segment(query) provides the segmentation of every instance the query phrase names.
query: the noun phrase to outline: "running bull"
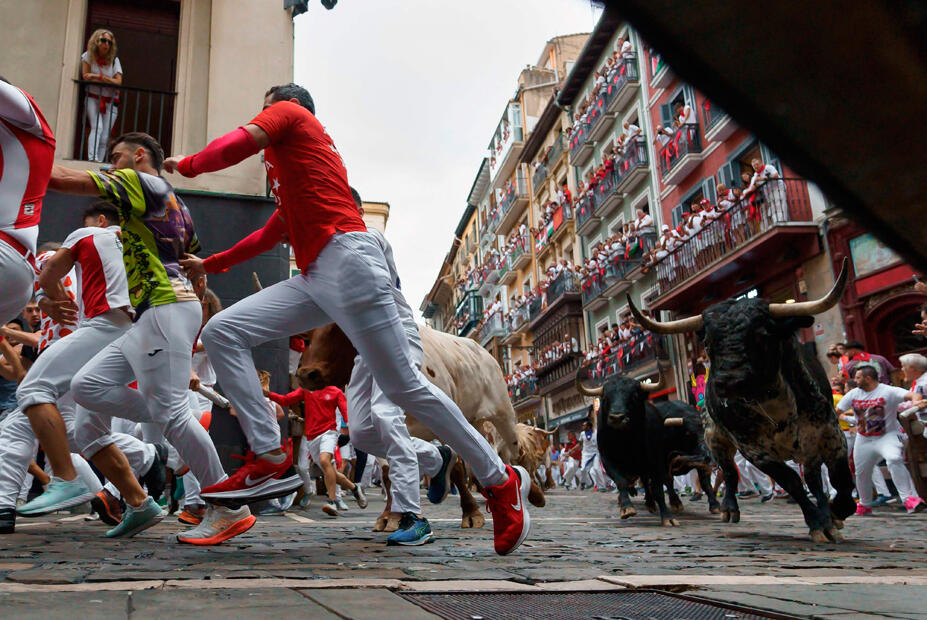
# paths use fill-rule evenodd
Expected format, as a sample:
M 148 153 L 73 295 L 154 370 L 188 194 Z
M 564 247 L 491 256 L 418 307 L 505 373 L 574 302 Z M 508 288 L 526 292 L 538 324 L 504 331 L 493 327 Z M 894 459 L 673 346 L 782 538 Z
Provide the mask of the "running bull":
M 847 445 L 834 410 L 828 378 L 822 366 L 798 341 L 795 330 L 813 325 L 813 317 L 837 305 L 846 285 L 849 262 L 845 259 L 840 275 L 829 293 L 819 300 L 787 304 L 769 303 L 761 299 L 726 300 L 710 307 L 699 316 L 667 322 L 659 322 L 643 316 L 629 299 L 629 307 L 641 326 L 656 333 L 669 334 L 696 332 L 710 358 L 711 369 L 706 388 L 706 407 L 716 431 L 724 436 L 761 470 L 773 478 L 799 504 L 814 542 L 839 541 L 843 520 L 854 512 L 853 481 L 848 461 Z M 724 510 L 737 510 L 736 481 L 725 472 L 726 485 Z M 789 459 L 803 464 L 806 483 L 816 501 L 812 502 L 806 494 L 800 476 L 786 464 Z M 826 465 L 836 496 L 830 503 L 822 481 L 822 465 Z
M 582 395 L 600 398 L 597 420 L 598 449 L 600 457 L 607 474 L 615 481 L 619 491 L 620 516 L 623 520 L 637 514 L 629 498 L 635 481 L 639 479 L 644 488 L 648 509 L 655 504 L 664 527 L 679 525 L 667 509 L 663 488 L 667 484 L 674 511 L 682 511 L 681 502 L 672 487 L 672 477 L 696 469 L 703 488 L 710 489 L 711 457 L 702 439 L 701 421 L 695 408 L 681 402 L 651 403 L 648 399 L 649 395 L 664 388 L 662 371 L 658 383 L 642 382 L 625 377 L 615 377 L 599 387 L 588 387 L 582 380 L 587 370 L 581 367 L 576 376 L 576 388 Z M 719 511 L 717 500 L 708 492 L 709 510 L 715 514 Z
M 525 464 L 520 457 L 532 449 L 521 443 L 516 428 L 516 417 L 501 368 L 493 357 L 474 340 L 453 336 L 419 324 L 425 360 L 421 369 L 426 378 L 447 394 L 460 408 L 469 423 L 478 429 L 485 420 L 493 424 L 501 440 L 496 448 L 505 463 Z M 336 325 L 332 324 L 306 332 L 307 347 L 302 356 L 296 376 L 303 389 L 316 390 L 332 385 L 343 387 L 349 382 L 356 352 L 348 337 Z M 460 493 L 462 513 L 462 527 L 482 527 L 484 520 L 467 486 L 463 468 L 459 467 L 453 476 L 454 483 Z M 406 421 L 411 435 L 429 441 L 437 438 L 429 429 L 414 418 L 414 412 L 407 412 Z M 543 506 L 545 502 L 543 490 L 533 481 L 528 499 L 534 506 Z M 389 505 L 377 522 L 386 521 Z

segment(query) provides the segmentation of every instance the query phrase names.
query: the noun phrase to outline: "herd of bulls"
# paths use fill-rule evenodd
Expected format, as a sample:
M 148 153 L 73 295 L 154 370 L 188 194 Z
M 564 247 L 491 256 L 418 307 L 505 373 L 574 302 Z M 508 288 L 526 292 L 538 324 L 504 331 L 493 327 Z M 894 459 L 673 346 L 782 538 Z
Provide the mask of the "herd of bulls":
M 639 482 L 649 508 L 658 511 L 663 525 L 678 525 L 665 504 L 664 485 L 669 491 L 671 508 L 681 506 L 672 486 L 672 477 L 696 469 L 703 489 L 711 489 L 710 473 L 715 464 L 722 469 L 726 489 L 720 505 L 712 493 L 707 493 L 710 512 L 721 513 L 725 523 L 741 519 L 737 501 L 738 473 L 733 456 L 737 450 L 784 489 L 800 506 L 814 542 L 839 541 L 844 519 L 854 513 L 853 484 L 845 438 L 838 425 L 827 376 L 821 364 L 801 346 L 796 336 L 797 329 L 811 326 L 814 316 L 836 305 L 847 283 L 848 266 L 846 261 L 833 289 L 821 300 L 787 304 L 771 304 L 761 299 L 726 300 L 710 307 L 699 316 L 662 323 L 643 316 L 628 298 L 630 309 L 641 326 L 657 334 L 697 333 L 711 362 L 703 412 L 680 401 L 651 403 L 648 396 L 662 387 L 663 376 L 657 384 L 618 377 L 596 387 L 588 386 L 582 368 L 575 379 L 579 393 L 599 398 L 597 425 L 599 453 L 606 472 L 617 484 L 622 519 L 636 514 L 629 498 Z M 479 428 L 488 420 L 501 438 L 496 446 L 504 460 L 536 468 L 539 456 L 529 434 L 519 433 L 502 372 L 492 356 L 475 342 L 421 327 L 425 358 L 422 373 L 457 402 L 470 423 Z M 333 325 L 306 334 L 308 345 L 297 376 L 305 389 L 347 384 L 355 353 L 350 341 Z M 462 476 L 458 476 L 464 527 L 479 527 L 484 522 Z M 435 434 L 416 422 L 411 411 L 408 419 L 411 434 L 430 440 Z M 822 464 L 826 466 L 836 497 L 831 501 L 823 485 Z M 545 504 L 540 485 L 532 484 L 532 504 Z M 789 460 L 802 464 L 805 480 L 786 464 Z M 815 500 L 808 499 L 804 482 Z

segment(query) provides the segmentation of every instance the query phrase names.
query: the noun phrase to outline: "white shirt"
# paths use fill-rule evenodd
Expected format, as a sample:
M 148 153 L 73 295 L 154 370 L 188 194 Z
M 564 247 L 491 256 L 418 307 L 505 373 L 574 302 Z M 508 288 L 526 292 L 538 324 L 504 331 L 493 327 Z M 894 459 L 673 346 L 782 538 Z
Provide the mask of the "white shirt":
M 62 242 L 62 247 L 68 248 L 74 261 L 77 277 L 80 282 L 82 314 L 84 319 L 90 319 L 113 309 L 131 307 L 121 241 L 117 233 L 120 229 L 119 225 L 105 228 L 95 227 L 86 227 L 75 230 Z
M 114 76 L 123 72 L 119 58 L 117 56 L 110 65 L 99 65 L 96 58 L 91 60 L 86 50 L 81 56 L 81 61 L 89 63 L 90 68 L 90 72 L 96 74 L 101 74 L 109 78 L 113 78 Z M 104 96 L 111 97 L 116 94 L 116 88 L 92 85 L 87 87 L 87 92 Z
M 880 383 L 873 391 L 867 392 L 858 387 L 851 390 L 841 399 L 837 406 L 840 412 L 852 411 L 856 414 L 858 434 L 863 437 L 880 436 L 890 433 L 898 433 L 902 431 L 897 415 L 898 406 L 904 402 L 908 391 L 904 389 Z
M 694 109 L 689 105 L 685 105 L 682 113 L 680 117 L 681 122 L 685 124 L 693 124 L 697 122 L 697 121 Z
M 582 444 L 582 458 L 583 464 L 598 453 L 597 444 L 597 431 L 594 429 L 590 431 L 581 431 L 579 435 L 579 440 Z

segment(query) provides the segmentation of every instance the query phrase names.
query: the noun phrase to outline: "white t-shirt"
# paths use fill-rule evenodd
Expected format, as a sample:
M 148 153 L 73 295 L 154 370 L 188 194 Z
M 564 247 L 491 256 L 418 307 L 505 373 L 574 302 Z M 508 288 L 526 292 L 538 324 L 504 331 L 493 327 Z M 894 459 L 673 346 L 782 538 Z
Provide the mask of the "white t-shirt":
M 75 230 L 62 242 L 62 247 L 68 248 L 75 263 L 76 274 L 80 281 L 82 314 L 84 319 L 89 319 L 114 309 L 131 307 L 121 241 L 117 233 L 120 229 L 117 225 L 105 228 L 95 227 L 86 227 Z
M 81 61 L 89 63 L 90 68 L 90 72 L 96 74 L 101 74 L 109 78 L 113 78 L 114 76 L 123 72 L 119 58 L 117 56 L 110 65 L 99 65 L 96 59 L 91 60 L 86 50 L 81 56 Z M 116 93 L 116 88 L 92 85 L 87 87 L 87 92 L 99 95 L 113 97 Z
M 858 434 L 864 437 L 885 435 L 887 433 L 900 433 L 902 429 L 898 420 L 897 413 L 898 406 L 904 401 L 908 391 L 904 389 L 880 383 L 873 391 L 867 393 L 858 387 L 851 390 L 841 399 L 836 407 L 842 412 L 853 411 L 857 419 L 857 428 Z
M 582 444 L 582 458 L 583 464 L 598 453 L 597 444 L 597 433 L 595 429 L 590 431 L 581 431 L 579 435 L 579 440 Z

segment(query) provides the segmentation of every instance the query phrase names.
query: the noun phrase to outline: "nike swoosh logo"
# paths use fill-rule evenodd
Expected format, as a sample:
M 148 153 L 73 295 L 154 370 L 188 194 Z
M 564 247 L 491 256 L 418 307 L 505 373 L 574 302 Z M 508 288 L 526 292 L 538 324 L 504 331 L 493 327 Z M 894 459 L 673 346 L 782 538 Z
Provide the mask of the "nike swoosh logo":
M 274 474 L 272 473 L 257 479 L 251 479 L 250 474 L 246 475 L 245 484 L 249 486 L 253 486 L 258 484 L 274 476 Z
M 511 505 L 511 506 L 515 511 L 520 512 L 521 512 L 521 505 L 520 486 L 520 482 L 519 485 L 517 489 L 517 493 L 516 495 L 517 499 L 516 503 Z M 516 476 L 517 478 L 517 473 Z
M 164 349 L 155 349 L 153 352 L 149 353 L 148 354 L 149 357 L 152 357 L 163 350 Z

